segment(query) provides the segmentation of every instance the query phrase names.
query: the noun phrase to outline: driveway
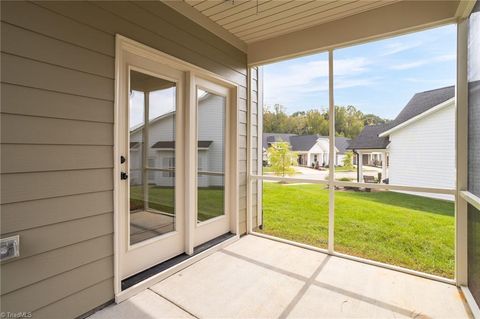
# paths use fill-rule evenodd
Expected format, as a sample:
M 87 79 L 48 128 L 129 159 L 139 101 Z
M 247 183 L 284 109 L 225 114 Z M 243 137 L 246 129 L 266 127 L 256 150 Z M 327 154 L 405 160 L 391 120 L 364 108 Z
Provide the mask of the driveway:
M 308 179 L 317 179 L 326 180 L 328 177 L 328 173 L 329 173 L 328 169 L 323 170 L 319 170 L 306 167 L 296 166 L 295 170 L 301 174 L 294 175 L 295 177 Z M 357 173 L 356 170 L 352 172 L 335 172 L 335 178 L 337 179 L 344 178 L 348 178 L 355 182 L 357 177 Z M 367 175 L 377 177 L 377 174 L 382 171 L 381 168 L 372 167 L 368 166 L 364 166 L 364 176 Z

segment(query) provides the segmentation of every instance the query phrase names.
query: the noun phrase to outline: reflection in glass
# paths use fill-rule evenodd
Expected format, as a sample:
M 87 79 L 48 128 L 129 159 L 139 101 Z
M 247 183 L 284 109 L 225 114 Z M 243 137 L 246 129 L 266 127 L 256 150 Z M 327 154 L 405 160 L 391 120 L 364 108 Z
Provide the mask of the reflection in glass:
M 129 168 L 130 196 L 130 245 L 134 244 L 175 230 L 175 122 L 176 98 L 176 84 L 172 82 L 132 70 L 130 76 L 129 122 L 130 144 Z
M 218 95 L 198 89 L 197 92 L 197 118 L 198 122 L 197 127 L 198 130 L 197 153 L 198 162 L 197 167 L 197 221 L 200 222 L 223 215 L 225 203 L 224 192 L 225 154 L 225 132 L 226 110 L 226 97 Z
M 335 251 L 398 266 L 449 278 L 454 277 L 455 251 L 454 247 L 455 231 L 454 202 L 422 196 L 389 191 L 355 187 L 338 187 L 335 193 Z

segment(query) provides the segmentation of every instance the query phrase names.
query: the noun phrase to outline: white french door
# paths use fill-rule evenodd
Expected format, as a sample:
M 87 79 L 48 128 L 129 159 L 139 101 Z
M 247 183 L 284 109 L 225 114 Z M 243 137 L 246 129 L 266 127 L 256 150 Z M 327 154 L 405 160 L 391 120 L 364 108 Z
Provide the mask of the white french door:
M 194 179 L 196 188 L 195 192 L 194 221 L 194 245 L 196 246 L 230 231 L 230 200 L 229 196 L 231 180 L 230 175 L 225 173 L 230 171 L 231 154 L 230 147 L 230 93 L 228 88 L 204 79 L 197 77 L 194 79 L 195 101 L 190 107 L 190 113 L 195 115 L 195 149 L 196 163 Z
M 124 93 L 119 106 L 118 159 L 120 168 L 119 191 L 120 224 L 123 235 L 120 244 L 121 266 L 121 275 L 123 279 L 184 252 L 185 244 L 185 228 L 183 203 L 185 199 L 181 191 L 184 179 L 183 172 L 183 127 L 184 91 L 185 73 L 161 63 L 127 52 L 123 56 L 120 78 L 121 89 Z
M 231 213 L 238 211 L 237 162 L 236 87 L 209 73 L 165 54 L 119 36 L 117 42 L 116 67 L 117 71 L 116 102 L 115 178 L 116 272 L 117 276 L 116 291 L 121 291 L 118 282 L 183 253 L 194 254 L 195 247 L 228 232 L 237 233 L 237 216 Z

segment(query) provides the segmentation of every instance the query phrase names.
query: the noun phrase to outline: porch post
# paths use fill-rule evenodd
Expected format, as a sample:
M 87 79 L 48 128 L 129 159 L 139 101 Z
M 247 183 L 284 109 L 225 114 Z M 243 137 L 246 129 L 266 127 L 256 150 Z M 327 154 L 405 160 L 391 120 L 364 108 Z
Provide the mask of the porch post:
M 382 165 L 382 180 L 386 179 L 387 177 L 387 162 L 386 153 L 385 151 L 381 153 L 382 159 L 381 157 Z
M 358 171 L 359 173 L 358 182 L 362 182 L 363 180 L 363 154 L 359 151 L 357 151 L 358 155 Z
M 148 173 L 146 168 L 148 167 L 148 147 L 149 143 L 148 138 L 149 111 L 149 91 L 144 91 L 144 115 L 143 138 L 143 145 L 142 149 L 143 153 L 142 174 L 143 188 L 143 192 L 144 210 L 147 211 L 149 207 L 149 202 L 148 198 L 149 194 L 148 185 Z

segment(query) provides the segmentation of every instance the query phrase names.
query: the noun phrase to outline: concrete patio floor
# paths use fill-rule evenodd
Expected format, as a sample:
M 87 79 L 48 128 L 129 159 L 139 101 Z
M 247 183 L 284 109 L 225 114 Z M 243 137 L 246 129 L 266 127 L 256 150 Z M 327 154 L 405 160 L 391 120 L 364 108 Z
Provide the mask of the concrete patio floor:
M 91 319 L 118 318 L 267 318 L 472 318 L 462 294 L 455 286 L 349 260 L 254 236 L 249 235 L 177 273 L 137 295 L 118 305 L 112 305 L 92 315 Z

